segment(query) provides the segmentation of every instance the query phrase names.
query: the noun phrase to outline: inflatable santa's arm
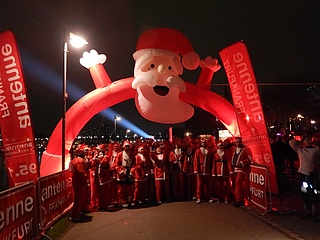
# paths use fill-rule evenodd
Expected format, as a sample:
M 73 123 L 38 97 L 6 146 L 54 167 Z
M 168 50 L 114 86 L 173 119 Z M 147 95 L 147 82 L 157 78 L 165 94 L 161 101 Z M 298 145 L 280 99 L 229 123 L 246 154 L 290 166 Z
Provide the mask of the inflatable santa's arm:
M 202 69 L 198 80 L 197 85 L 198 86 L 205 90 L 209 90 L 210 88 L 210 84 L 211 84 L 214 73 L 218 71 L 221 67 L 222 66 L 218 64 L 218 60 L 217 59 L 213 59 L 210 55 L 203 60 L 200 61 L 200 66 Z
M 86 52 L 83 53 L 83 57 L 80 60 L 80 64 L 89 70 L 93 80 L 96 87 L 96 88 L 100 88 L 105 87 L 111 84 L 112 81 L 106 71 L 102 65 L 106 60 L 107 59 L 106 55 L 102 54 L 98 54 L 96 50 L 92 49 L 90 53 Z

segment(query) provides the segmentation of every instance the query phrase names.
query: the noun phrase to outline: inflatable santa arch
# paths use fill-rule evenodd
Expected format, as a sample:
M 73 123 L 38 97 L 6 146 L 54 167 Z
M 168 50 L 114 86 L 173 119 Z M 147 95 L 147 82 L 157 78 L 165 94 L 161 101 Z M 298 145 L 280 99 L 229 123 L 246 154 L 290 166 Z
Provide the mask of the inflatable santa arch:
M 112 81 L 102 65 L 106 60 L 106 56 L 93 50 L 84 53 L 79 62 L 89 70 L 96 87 L 97 88 L 80 99 L 66 112 L 66 143 L 65 148 L 66 164 L 65 168 L 68 168 L 69 151 L 74 140 L 86 123 L 95 115 L 103 110 L 123 101 L 134 98 L 136 107 L 140 114 L 146 119 L 159 123 L 170 124 L 181 123 L 191 118 L 194 113 L 193 105 L 203 109 L 218 117 L 219 119 L 234 136 L 239 135 L 239 125 L 247 129 L 246 123 L 237 122 L 234 106 L 221 96 L 211 91 L 210 86 L 214 73 L 220 69 L 219 61 L 209 56 L 202 60 L 194 50 L 188 38 L 179 31 L 168 28 L 155 28 L 145 32 L 139 37 L 133 57 L 135 61 L 134 76 L 129 78 Z M 61 137 L 62 122 L 60 121 L 52 133 L 46 150 L 42 155 L 40 171 L 42 177 L 62 170 L 61 158 L 62 154 Z M 199 67 L 202 69 L 196 84 L 192 84 L 181 78 L 184 69 L 193 70 Z

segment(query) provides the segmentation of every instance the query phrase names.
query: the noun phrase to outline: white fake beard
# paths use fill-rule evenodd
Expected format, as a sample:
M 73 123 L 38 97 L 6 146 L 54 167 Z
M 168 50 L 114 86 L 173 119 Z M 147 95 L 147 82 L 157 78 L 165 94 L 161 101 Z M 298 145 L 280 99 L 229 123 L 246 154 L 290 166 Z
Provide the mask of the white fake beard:
M 126 167 L 130 165 L 131 163 L 131 159 L 130 159 L 128 154 L 126 153 L 128 152 L 123 151 L 123 157 L 122 166 L 125 166 Z
M 236 147 L 235 153 L 236 151 L 237 155 L 241 150 L 243 148 L 239 147 Z
M 180 154 L 181 156 L 181 152 L 182 152 L 180 148 L 179 149 L 175 149 L 174 151 L 175 155 L 179 156 Z
M 138 154 L 143 162 L 144 161 L 146 160 L 146 159 L 144 155 L 140 153 L 138 153 Z
M 217 153 L 221 158 L 223 156 L 224 152 L 225 151 L 221 149 L 217 149 Z
M 164 156 L 163 155 L 161 152 L 159 155 L 158 153 L 158 159 L 162 161 Z

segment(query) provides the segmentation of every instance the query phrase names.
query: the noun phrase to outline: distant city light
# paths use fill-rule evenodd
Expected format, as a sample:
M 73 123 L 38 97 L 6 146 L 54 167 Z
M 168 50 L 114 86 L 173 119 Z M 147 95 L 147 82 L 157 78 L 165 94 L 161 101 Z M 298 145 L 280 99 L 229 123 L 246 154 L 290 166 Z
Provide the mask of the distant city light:
M 300 120 L 304 118 L 305 117 L 300 114 L 298 114 L 297 117 L 298 121 L 302 121 Z
M 186 133 L 185 131 L 185 136 L 192 136 L 192 133 L 188 131 Z

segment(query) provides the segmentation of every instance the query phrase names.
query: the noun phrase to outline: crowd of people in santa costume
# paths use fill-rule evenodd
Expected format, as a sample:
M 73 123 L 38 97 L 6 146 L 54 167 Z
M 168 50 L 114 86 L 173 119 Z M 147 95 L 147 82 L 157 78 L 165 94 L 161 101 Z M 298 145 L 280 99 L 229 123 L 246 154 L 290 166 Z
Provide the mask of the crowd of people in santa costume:
M 191 139 L 187 138 L 175 140 L 173 142 L 165 141 L 158 142 L 148 139 L 142 142 L 133 142 L 126 141 L 101 144 L 93 147 L 83 144 L 75 147 L 69 169 L 72 173 L 74 196 L 74 205 L 69 218 L 75 222 L 83 222 L 89 220 L 85 213 L 92 210 L 103 211 L 110 211 L 119 210 L 124 207 L 133 208 L 156 205 L 174 201 L 187 201 L 194 200 L 198 204 L 204 201 L 223 203 L 233 202 L 236 207 L 248 204 L 249 196 L 249 183 L 248 179 L 249 167 L 252 160 L 250 148 L 242 144 L 242 139 L 238 137 L 221 141 L 215 141 L 213 137 Z

